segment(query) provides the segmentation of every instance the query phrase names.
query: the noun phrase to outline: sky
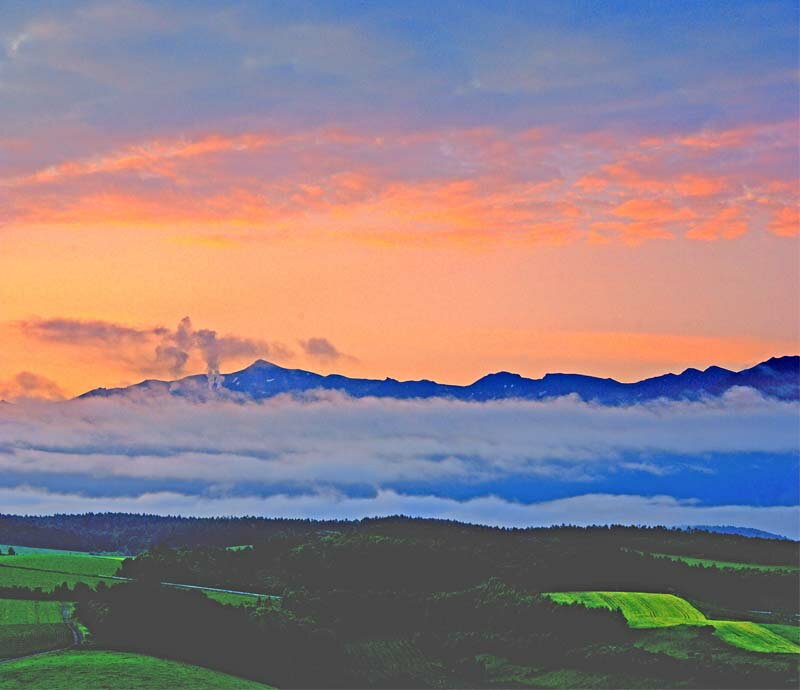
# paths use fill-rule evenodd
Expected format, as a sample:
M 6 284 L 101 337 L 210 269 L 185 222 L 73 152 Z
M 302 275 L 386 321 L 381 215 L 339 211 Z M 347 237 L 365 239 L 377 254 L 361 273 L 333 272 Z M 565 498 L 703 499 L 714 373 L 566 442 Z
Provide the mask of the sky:
M 133 383 L 145 377 L 170 378 L 176 367 L 145 344 L 189 316 L 196 331 L 212 331 L 234 343 L 221 361 L 222 371 L 240 368 L 262 354 L 283 365 L 352 375 L 470 382 L 491 371 L 510 370 L 529 376 L 565 370 L 631 380 L 691 366 L 744 368 L 775 355 L 796 353 L 800 326 L 798 230 L 798 8 L 796 2 L 302 2 L 57 2 L 2 0 L 0 12 L 0 390 L 6 396 L 69 397 L 94 387 Z M 192 374 L 205 370 L 199 348 L 177 371 Z
M 5 513 L 39 513 L 120 510 L 168 514 L 356 517 L 402 513 L 512 526 L 560 523 L 737 524 L 800 537 L 798 405 L 735 388 L 719 399 L 603 407 L 575 399 L 491 402 L 355 400 L 330 392 L 304 402 L 280 397 L 260 403 L 163 399 L 69 400 L 88 389 L 246 366 L 257 358 L 325 373 L 469 383 L 490 372 L 509 370 L 531 377 L 562 371 L 633 380 L 692 367 L 742 368 L 800 350 L 800 247 L 798 243 L 798 5 L 795 1 L 615 2 L 358 2 L 351 0 L 271 2 L 0 0 L 0 397 L 15 404 L 0 404 L 0 505 Z

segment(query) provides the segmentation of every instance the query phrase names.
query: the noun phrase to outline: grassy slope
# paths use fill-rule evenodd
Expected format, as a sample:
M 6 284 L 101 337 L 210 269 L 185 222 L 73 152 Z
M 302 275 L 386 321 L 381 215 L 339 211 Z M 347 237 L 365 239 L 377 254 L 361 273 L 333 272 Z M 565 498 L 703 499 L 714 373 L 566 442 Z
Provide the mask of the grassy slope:
M 749 563 L 722 561 L 659 553 L 653 553 L 652 555 L 658 557 L 683 562 L 690 565 L 701 565 L 707 567 L 727 568 L 738 569 L 751 569 L 770 572 L 791 572 L 800 570 L 800 568 L 793 566 L 764 565 Z
M 621 611 L 630 625 L 635 628 L 659 628 L 685 624 L 694 625 L 709 625 L 715 627 L 715 634 L 729 644 L 751 651 L 770 653 L 800 653 L 800 646 L 762 625 L 744 621 L 723 621 L 709 620 L 699 611 L 683 599 L 670 594 L 623 592 L 563 592 L 546 594 L 553 600 L 563 604 L 579 603 L 589 607 L 615 609 Z
M 10 662 L 0 667 L 0 688 L 24 688 L 32 690 L 74 690 L 106 688 L 135 688 L 143 690 L 156 690 L 186 688 L 202 688 L 212 690 L 245 690 L 269 687 L 245 679 L 187 664 L 137 654 L 103 651 L 66 651 Z
M 34 601 L 1 599 L 0 604 L 0 658 L 14 657 L 67 646 L 72 640 L 72 635 L 62 619 L 60 602 L 50 601 Z

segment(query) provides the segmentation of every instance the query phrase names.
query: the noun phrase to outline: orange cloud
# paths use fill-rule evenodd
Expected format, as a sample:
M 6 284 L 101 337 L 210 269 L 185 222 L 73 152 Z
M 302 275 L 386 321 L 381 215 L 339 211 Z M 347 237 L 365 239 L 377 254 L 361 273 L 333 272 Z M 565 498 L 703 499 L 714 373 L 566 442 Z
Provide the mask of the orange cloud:
M 721 209 L 712 216 L 693 226 L 685 235 L 688 239 L 711 241 L 722 239 L 733 239 L 746 233 L 748 228 L 747 218 L 742 208 L 733 206 Z
M 695 214 L 687 207 L 676 208 L 669 202 L 658 199 L 636 198 L 628 200 L 611 210 L 612 215 L 631 219 L 635 221 L 645 221 L 663 223 L 675 222 L 693 218 Z
M 795 237 L 800 236 L 800 207 L 795 206 L 785 206 L 776 210 L 773 214 L 771 219 L 767 227 L 773 234 L 784 237 Z
M 595 243 L 606 243 L 609 239 L 609 232 L 621 239 L 622 243 L 632 246 L 637 246 L 645 240 L 660 239 L 674 239 L 674 233 L 666 229 L 663 224 L 657 222 L 637 221 L 602 221 L 591 224 L 592 235 L 591 241 Z
M 727 185 L 725 180 L 720 178 L 693 174 L 684 175 L 674 183 L 675 190 L 681 195 L 685 196 L 696 197 L 709 196 L 718 194 L 726 189 Z

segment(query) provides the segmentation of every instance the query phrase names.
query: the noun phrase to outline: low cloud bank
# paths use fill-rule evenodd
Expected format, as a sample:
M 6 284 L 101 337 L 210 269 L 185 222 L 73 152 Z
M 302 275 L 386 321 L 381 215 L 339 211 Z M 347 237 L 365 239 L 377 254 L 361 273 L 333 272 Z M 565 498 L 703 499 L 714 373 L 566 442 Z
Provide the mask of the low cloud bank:
M 122 399 L 90 399 L 57 403 L 28 403 L 0 407 L 0 498 L 3 512 L 122 510 L 194 514 L 257 514 L 318 517 L 351 517 L 395 513 L 437 516 L 501 525 L 608 522 L 660 524 L 738 523 L 789 534 L 798 521 L 796 500 L 769 488 L 781 461 L 784 473 L 798 470 L 798 404 L 766 399 L 748 389 L 737 389 L 719 399 L 702 402 L 658 402 L 619 408 L 591 405 L 571 397 L 545 402 L 511 400 L 485 403 L 432 400 L 351 399 L 330 393 L 309 402 L 277 397 L 256 405 L 219 401 L 199 405 L 170 397 L 147 402 Z M 742 489 L 743 499 L 679 492 L 667 482 L 678 466 L 685 472 L 718 473 L 713 483 L 747 482 L 754 490 Z M 518 478 L 541 487 L 558 486 L 560 493 L 520 492 Z M 743 458 L 758 455 L 758 474 L 743 476 Z M 643 477 L 639 484 L 622 483 L 622 473 Z M 605 481 L 594 486 L 600 467 Z
M 236 515 L 321 519 L 349 519 L 393 515 L 448 519 L 500 527 L 532 527 L 559 524 L 585 525 L 614 523 L 619 524 L 681 526 L 702 524 L 735 525 L 753 527 L 793 538 L 800 538 L 800 525 L 797 506 L 756 507 L 740 505 L 702 507 L 667 496 L 648 497 L 632 495 L 586 494 L 569 498 L 531 504 L 513 502 L 494 495 L 464 501 L 432 496 L 411 496 L 383 489 L 373 498 L 350 497 L 334 492 L 322 492 L 301 496 L 275 495 L 267 498 L 190 496 L 168 492 L 143 494 L 134 498 L 88 498 L 74 494 L 58 494 L 25 487 L 11 490 L 0 489 L 0 502 L 5 513 L 42 514 L 115 511 L 170 515 L 178 514 L 205 517 Z

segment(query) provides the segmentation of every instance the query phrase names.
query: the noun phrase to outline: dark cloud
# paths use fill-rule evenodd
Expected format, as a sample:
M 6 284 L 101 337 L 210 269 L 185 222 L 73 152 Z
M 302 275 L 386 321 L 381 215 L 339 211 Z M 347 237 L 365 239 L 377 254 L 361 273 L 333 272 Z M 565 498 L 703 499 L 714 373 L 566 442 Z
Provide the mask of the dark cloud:
M 82 345 L 112 345 L 116 346 L 134 343 L 145 343 L 150 339 L 166 333 L 167 329 L 157 328 L 142 329 L 100 320 L 85 320 L 65 318 L 54 318 L 52 319 L 37 319 L 25 320 L 18 322 L 19 327 L 25 335 L 41 340 L 56 343 Z
M 18 322 L 19 329 L 28 337 L 51 343 L 94 347 L 105 351 L 109 358 L 126 362 L 131 369 L 145 375 L 168 373 L 175 378 L 183 375 L 192 354 L 199 354 L 205 363 L 210 386 L 219 385 L 220 367 L 224 359 L 265 356 L 280 360 L 292 358 L 292 352 L 284 344 L 230 335 L 220 335 L 213 329 L 195 329 L 189 316 L 182 319 L 174 329 L 161 326 L 141 328 L 106 321 L 63 318 L 25 320 Z
M 0 399 L 12 400 L 30 398 L 41 398 L 53 400 L 63 399 L 66 395 L 62 388 L 54 381 L 32 372 L 23 371 L 8 381 L 0 382 Z
M 309 356 L 317 359 L 330 361 L 346 359 L 352 360 L 354 358 L 341 352 L 327 339 L 323 337 L 312 337 L 307 340 L 300 340 L 299 342 L 304 352 Z

